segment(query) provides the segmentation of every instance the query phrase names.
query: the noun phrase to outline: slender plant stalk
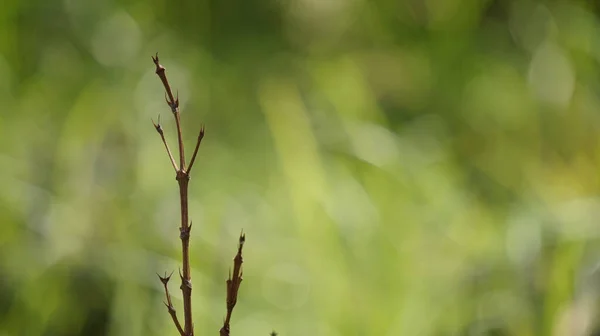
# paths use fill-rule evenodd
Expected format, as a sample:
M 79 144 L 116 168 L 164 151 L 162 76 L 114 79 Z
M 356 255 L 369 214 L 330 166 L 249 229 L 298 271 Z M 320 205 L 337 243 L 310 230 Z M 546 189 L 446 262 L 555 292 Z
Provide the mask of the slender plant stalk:
M 188 186 L 190 178 L 190 173 L 194 164 L 201 143 L 205 132 L 203 125 L 200 130 L 191 160 L 186 170 L 184 145 L 182 135 L 178 96 L 174 96 L 165 73 L 165 69 L 159 62 L 158 54 L 152 58 L 156 67 L 156 73 L 162 82 L 166 92 L 165 99 L 175 118 L 178 142 L 179 166 L 176 162 L 165 138 L 163 129 L 160 124 L 160 115 L 157 122 L 153 124 L 160 136 L 175 172 L 180 192 L 180 206 L 181 214 L 180 237 L 182 244 L 183 271 L 180 270 L 181 286 L 184 304 L 184 327 L 182 328 L 173 305 L 168 288 L 168 283 L 172 274 L 161 276 L 157 274 L 164 287 L 166 298 L 165 305 L 178 331 L 181 336 L 193 336 L 194 330 L 192 319 L 192 307 L 191 296 L 192 288 L 189 257 L 189 241 L 192 224 L 189 220 L 188 205 Z M 227 309 L 227 314 L 220 332 L 220 336 L 229 336 L 231 315 L 236 304 L 239 288 L 242 281 L 242 266 L 243 260 L 242 251 L 246 235 L 242 232 L 239 239 L 238 250 L 234 260 L 233 274 L 230 270 L 226 283 L 227 289 L 226 305 Z
M 172 304 L 171 298 L 168 289 L 168 281 L 169 281 L 172 274 L 168 276 L 167 277 L 166 272 L 164 277 L 157 274 L 163 284 L 166 295 L 166 299 L 168 300 L 164 303 L 168 310 L 168 311 L 171 316 L 176 327 L 180 334 L 180 335 L 184 335 L 185 334 L 177 317 L 176 312 Z
M 224 321 L 223 326 L 220 330 L 220 336 L 230 336 L 230 322 L 233 310 L 237 302 L 237 298 L 240 285 L 242 281 L 242 264 L 243 262 L 242 251 L 245 240 L 245 234 L 242 232 L 239 239 L 237 255 L 234 258 L 234 262 L 233 275 L 230 269 L 228 280 L 226 282 L 227 295 L 226 298 L 227 313 Z
M 201 127 L 193 155 L 193 159 L 189 164 L 190 169 L 186 170 L 185 153 L 181 125 L 178 96 L 174 96 L 166 75 L 165 69 L 159 62 L 158 54 L 152 58 L 156 68 L 155 72 L 162 82 L 166 92 L 165 99 L 175 119 L 178 142 L 179 162 L 178 166 L 170 150 L 164 135 L 159 118 L 157 123 L 153 123 L 154 127 L 161 137 L 173 167 L 176 173 L 176 179 L 178 183 L 180 195 L 181 224 L 179 229 L 182 248 L 183 271 L 180 270 L 181 286 L 184 304 L 184 328 L 182 329 L 171 301 L 167 286 L 170 276 L 159 277 L 164 286 L 167 299 L 166 305 L 171 316 L 179 332 L 183 336 L 191 336 L 194 334 L 192 316 L 192 306 L 191 297 L 192 287 L 189 257 L 189 241 L 192 224 L 189 220 L 188 205 L 188 188 L 190 177 L 190 171 L 204 135 L 204 126 Z

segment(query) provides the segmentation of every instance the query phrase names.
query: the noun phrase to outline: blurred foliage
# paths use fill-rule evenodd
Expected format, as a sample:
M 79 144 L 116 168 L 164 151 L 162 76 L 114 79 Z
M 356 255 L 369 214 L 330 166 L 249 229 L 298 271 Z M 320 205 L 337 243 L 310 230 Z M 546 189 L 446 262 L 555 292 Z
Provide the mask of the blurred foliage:
M 152 1 L 1 0 L 0 23 L 0 335 L 173 335 L 177 334 L 162 302 L 164 294 L 155 273 L 176 270 L 180 262 L 178 194 L 174 174 L 150 120 L 161 113 L 168 140 L 175 147 L 174 126 L 150 57 L 158 50 L 172 84 L 180 93 L 187 148 L 190 154 L 201 122 L 207 130 L 191 183 L 193 298 L 196 335 L 216 335 L 225 313 L 225 280 L 241 228 L 247 233 L 244 279 L 232 324 L 232 335 L 266 335 L 273 329 L 284 335 L 590 335 L 599 329 L 598 308 L 599 279 L 600 151 L 600 4 L 584 1 L 382 0 Z M 183 308 L 176 280 L 170 284 L 180 316 Z

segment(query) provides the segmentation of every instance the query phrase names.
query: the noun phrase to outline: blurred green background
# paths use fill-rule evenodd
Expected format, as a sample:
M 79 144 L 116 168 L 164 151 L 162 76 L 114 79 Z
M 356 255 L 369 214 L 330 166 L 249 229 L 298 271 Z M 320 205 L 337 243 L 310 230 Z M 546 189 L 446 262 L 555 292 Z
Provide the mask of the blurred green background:
M 174 125 L 150 56 L 158 51 L 174 89 L 179 91 L 188 159 L 202 122 L 207 128 L 190 184 L 190 216 L 193 222 L 191 249 L 195 335 L 217 335 L 225 313 L 225 280 L 242 228 L 246 233 L 244 280 L 233 316 L 232 335 L 267 335 L 273 328 L 282 335 L 591 335 L 600 330 L 597 299 L 600 292 L 600 178 L 600 6 L 592 1 L 370 0 L 163 1 L 1 0 L 0 13 L 0 335 L 176 335 L 156 273 L 176 271 L 180 264 L 178 189 L 172 168 L 150 120 L 162 113 L 162 123 L 172 148 L 176 146 Z M 181 320 L 183 311 L 178 278 L 169 286 Z

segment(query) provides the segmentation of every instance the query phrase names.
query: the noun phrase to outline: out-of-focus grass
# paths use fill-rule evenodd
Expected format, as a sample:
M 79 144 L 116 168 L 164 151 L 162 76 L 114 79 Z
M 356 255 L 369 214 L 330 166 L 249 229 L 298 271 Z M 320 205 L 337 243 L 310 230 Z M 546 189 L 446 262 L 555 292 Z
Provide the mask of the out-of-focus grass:
M 164 297 L 155 272 L 176 270 L 180 262 L 178 234 L 178 194 L 171 166 L 149 120 L 161 113 L 168 140 L 175 146 L 173 125 L 149 56 L 159 51 L 173 86 L 179 90 L 188 154 L 201 123 L 208 125 L 191 184 L 193 295 L 196 335 L 216 333 L 225 313 L 225 279 L 241 228 L 247 233 L 244 279 L 232 324 L 233 335 L 265 335 L 274 328 L 282 335 L 586 335 L 597 328 L 599 177 L 600 51 L 598 9 L 582 1 L 356 1 L 134 2 L 29 1 L 3 0 L 0 21 L 0 335 L 160 335 L 176 333 L 161 301 Z M 171 285 L 177 309 L 183 310 L 176 284 Z

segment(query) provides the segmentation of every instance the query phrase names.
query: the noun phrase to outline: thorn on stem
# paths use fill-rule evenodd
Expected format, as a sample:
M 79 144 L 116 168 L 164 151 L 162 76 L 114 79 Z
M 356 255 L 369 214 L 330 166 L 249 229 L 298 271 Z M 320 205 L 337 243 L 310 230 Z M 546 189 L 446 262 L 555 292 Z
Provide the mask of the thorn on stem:
M 245 235 L 243 231 L 243 229 L 242 229 L 239 240 L 240 248 L 245 242 Z
M 172 113 L 178 113 L 179 102 L 178 95 L 178 91 L 177 94 L 177 98 L 170 100 L 166 98 L 167 103 L 171 109 Z M 170 98 L 172 99 L 172 95 Z
M 156 65 L 156 70 L 154 71 L 158 74 L 165 71 L 165 69 L 162 65 L 161 66 L 159 62 L 158 51 L 155 56 L 152 57 L 152 59 L 155 65 Z
M 160 116 L 159 114 L 157 123 L 156 124 L 152 118 L 151 120 L 156 130 L 161 136 L 163 135 L 163 131 L 162 127 L 160 123 Z
M 173 272 L 171 272 L 169 276 L 166 275 L 166 271 L 164 277 L 160 275 L 157 272 L 157 275 L 162 283 L 166 286 L 169 281 L 171 276 L 172 276 Z
M 187 227 L 180 227 L 180 239 L 184 240 L 185 239 L 189 239 L 190 235 L 191 227 L 191 225 Z

